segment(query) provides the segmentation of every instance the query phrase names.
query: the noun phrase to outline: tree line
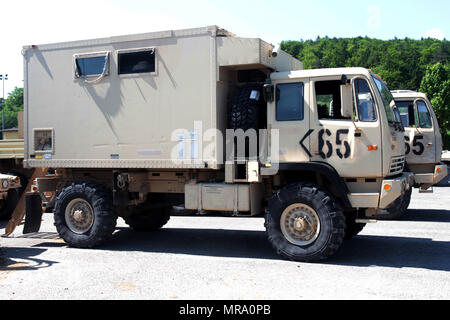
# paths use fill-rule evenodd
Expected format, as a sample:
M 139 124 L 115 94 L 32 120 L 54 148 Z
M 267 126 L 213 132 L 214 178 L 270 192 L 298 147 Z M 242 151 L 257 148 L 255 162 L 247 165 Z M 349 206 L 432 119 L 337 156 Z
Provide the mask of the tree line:
M 281 42 L 281 48 L 303 62 L 305 69 L 351 67 L 361 67 L 372 69 L 374 73 L 379 74 L 392 90 L 412 90 L 427 93 L 433 105 L 441 127 L 441 131 L 447 148 L 450 148 L 450 58 L 450 41 L 445 40 L 427 39 L 416 40 L 408 39 L 379 40 L 366 37 L 348 38 L 319 38 L 315 40 L 285 41 Z
M 281 48 L 303 62 L 305 69 L 348 67 L 363 67 L 371 69 L 385 80 L 391 90 L 403 89 L 420 91 L 428 94 L 437 115 L 446 147 L 450 150 L 450 41 L 445 40 L 427 39 L 417 40 L 407 39 L 379 40 L 366 37 L 348 38 L 319 38 L 315 40 L 285 41 L 281 42 Z M 9 95 L 5 102 L 5 128 L 17 128 L 17 113 L 23 109 L 23 88 L 15 88 Z M 0 106 L 4 103 L 0 97 Z

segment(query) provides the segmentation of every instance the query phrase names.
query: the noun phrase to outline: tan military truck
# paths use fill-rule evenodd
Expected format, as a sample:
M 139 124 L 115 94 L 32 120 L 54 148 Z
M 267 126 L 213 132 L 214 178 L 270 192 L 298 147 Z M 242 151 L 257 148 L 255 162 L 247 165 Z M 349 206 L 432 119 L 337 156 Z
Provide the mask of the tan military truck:
M 390 91 L 380 78 L 363 68 L 303 70 L 301 62 L 260 39 L 240 38 L 215 26 L 203 28 L 152 33 L 46 45 L 24 46 L 26 140 L 25 147 L 25 166 L 29 168 L 55 168 L 54 173 L 36 180 L 34 199 L 45 201 L 45 192 L 57 192 L 54 208 L 55 225 L 61 237 L 71 246 L 85 248 L 95 247 L 112 237 L 118 215 L 133 229 L 150 231 L 160 229 L 169 221 L 171 207 L 183 203 L 185 209 L 200 212 L 229 212 L 236 216 L 258 216 L 264 213 L 268 239 L 279 255 L 297 261 L 318 261 L 332 256 L 342 246 L 344 238 L 356 235 L 366 223 L 376 220 L 378 213 L 406 192 L 412 183 L 411 174 L 404 173 L 405 155 L 404 133 L 396 122 L 393 111 L 394 101 Z M 37 210 L 26 208 L 29 215 L 42 214 L 38 203 Z
M 432 187 L 442 181 L 448 174 L 448 169 L 447 165 L 441 162 L 441 158 L 443 146 L 438 120 L 437 119 L 432 106 L 426 94 L 408 90 L 400 90 L 396 91 L 392 91 L 398 110 L 398 114 L 405 129 L 406 157 L 407 166 L 406 170 L 414 173 L 414 185 L 422 193 L 429 192 L 433 192 Z M 386 210 L 384 215 L 380 215 L 380 219 L 387 220 L 400 218 L 405 214 L 410 203 L 412 190 L 411 188 L 404 196 L 400 198 Z
M 29 171 L 23 168 L 24 153 L 23 120 L 23 112 L 19 112 L 18 117 L 18 128 L 8 129 L 4 130 L 4 136 L 0 143 L 0 220 L 8 220 L 13 212 L 19 200 L 27 185 L 29 176 L 30 176 Z

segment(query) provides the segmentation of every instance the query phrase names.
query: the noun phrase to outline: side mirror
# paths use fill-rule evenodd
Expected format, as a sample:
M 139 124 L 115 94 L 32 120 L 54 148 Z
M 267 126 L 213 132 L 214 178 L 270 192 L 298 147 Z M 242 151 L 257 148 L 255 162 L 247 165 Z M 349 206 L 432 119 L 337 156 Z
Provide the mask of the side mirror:
M 340 86 L 341 100 L 341 115 L 345 118 L 352 118 L 353 116 L 353 96 L 352 85 L 350 84 L 344 84 Z
M 274 101 L 274 85 L 272 84 L 264 84 L 263 88 L 263 92 L 264 100 L 269 103 Z

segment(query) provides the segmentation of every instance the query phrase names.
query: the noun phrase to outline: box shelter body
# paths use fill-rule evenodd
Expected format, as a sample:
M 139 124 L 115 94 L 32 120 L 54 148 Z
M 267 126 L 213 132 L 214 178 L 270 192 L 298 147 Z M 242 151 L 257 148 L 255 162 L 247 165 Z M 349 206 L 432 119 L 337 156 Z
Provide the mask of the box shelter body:
M 192 161 L 175 162 L 172 155 L 185 160 L 189 142 L 197 140 L 199 132 L 194 130 L 194 123 L 201 123 L 202 130 L 217 129 L 225 134 L 227 123 L 227 111 L 230 107 L 232 95 L 242 82 L 258 80 L 263 81 L 273 71 L 302 70 L 302 63 L 271 45 L 259 39 L 240 38 L 213 25 L 204 28 L 158 32 L 101 39 L 24 47 L 25 91 L 25 166 L 48 168 L 200 168 L 219 169 L 224 162 L 221 141 L 215 137 L 209 142 L 211 151 L 206 158 L 193 147 L 189 153 Z

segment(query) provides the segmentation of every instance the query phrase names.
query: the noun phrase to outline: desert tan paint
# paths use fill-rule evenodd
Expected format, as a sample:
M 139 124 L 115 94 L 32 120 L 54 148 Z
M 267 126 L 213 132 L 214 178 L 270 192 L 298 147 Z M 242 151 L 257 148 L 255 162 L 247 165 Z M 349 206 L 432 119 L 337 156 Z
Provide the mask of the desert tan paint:
M 389 126 L 385 113 L 380 111 L 383 107 L 380 96 L 368 70 L 361 68 L 344 68 L 340 69 L 328 69 L 295 71 L 288 73 L 276 73 L 271 76 L 274 85 L 285 83 L 300 82 L 304 83 L 305 108 L 304 119 L 300 121 L 277 121 L 275 114 L 276 102 L 268 104 L 268 124 L 274 129 L 280 129 L 280 162 L 285 163 L 314 161 L 328 163 L 339 173 L 341 177 L 350 178 L 364 177 L 369 178 L 376 178 L 389 176 L 389 170 L 392 158 L 404 156 L 403 136 Z M 320 120 L 317 114 L 314 86 L 315 81 L 338 80 L 345 74 L 349 79 L 358 78 L 366 80 L 370 85 L 373 96 L 377 104 L 377 121 L 371 122 L 354 122 L 350 120 Z M 324 159 L 319 153 L 319 138 L 320 134 L 325 142 L 325 154 L 330 150 L 326 141 L 330 142 L 332 151 L 331 156 Z M 310 156 L 299 146 L 299 142 L 311 129 L 312 133 L 304 140 L 303 144 L 309 147 Z M 350 154 L 345 158 L 340 158 L 337 153 L 338 149 L 343 154 L 347 151 L 343 141 L 348 143 Z M 348 132 L 340 134 L 341 145 L 336 144 L 338 130 L 348 130 Z M 354 136 L 356 131 L 361 131 L 361 137 Z M 369 150 L 368 146 L 377 146 L 376 150 Z M 328 133 L 321 134 L 321 130 L 328 130 Z
M 448 169 L 446 165 L 441 165 L 442 145 L 442 138 L 438 121 L 431 104 L 426 94 L 407 90 L 401 91 L 393 91 L 392 93 L 396 101 L 423 102 L 426 106 L 431 117 L 432 124 L 432 128 L 425 128 L 405 127 L 405 137 L 408 145 L 407 148 L 409 151 L 406 155 L 406 160 L 410 171 L 414 173 L 415 182 L 421 185 L 430 186 L 439 183 L 446 175 Z
M 376 178 L 370 189 L 362 180 L 349 186 L 349 197 L 354 207 L 366 207 L 375 208 L 397 198 L 405 188 L 408 176 L 392 179 L 388 178 L 393 159 L 404 156 L 404 137 L 389 126 L 382 110 L 382 101 L 368 70 L 360 68 L 329 69 L 294 71 L 302 68 L 301 62 L 280 51 L 276 59 L 271 56 L 273 47 L 259 39 L 246 39 L 229 36 L 216 27 L 162 32 L 56 44 L 24 47 L 25 93 L 25 163 L 26 167 L 81 168 L 200 168 L 219 169 L 221 160 L 217 151 L 209 158 L 201 158 L 184 164 L 175 164 L 171 158 L 171 151 L 177 147 L 177 130 L 184 129 L 188 132 L 193 130 L 196 122 L 202 121 L 202 130 L 217 129 L 223 132 L 226 125 L 224 119 L 226 104 L 224 100 L 230 88 L 220 78 L 221 68 L 258 68 L 273 71 L 271 78 L 274 84 L 302 81 L 305 86 L 305 120 L 298 123 L 279 123 L 274 118 L 274 103 L 268 105 L 268 127 L 280 130 L 280 161 L 284 163 L 318 161 L 328 163 L 343 177 Z M 351 79 L 360 76 L 369 82 L 378 108 L 377 122 L 354 124 L 351 120 L 337 121 L 319 121 L 315 112 L 313 81 L 324 79 L 339 79 L 343 74 Z M 117 75 L 117 51 L 140 48 L 156 48 L 156 72 L 149 74 Z M 75 55 L 109 51 L 109 75 L 97 83 L 90 84 L 74 76 L 73 59 Z M 348 131 L 344 138 L 351 145 L 351 155 L 344 160 L 334 157 L 320 159 L 317 155 L 317 133 L 324 128 L 330 130 L 331 139 L 336 139 L 337 131 L 343 129 Z M 40 129 L 52 129 L 54 150 L 38 159 L 33 144 L 33 132 Z M 393 191 L 385 197 L 380 189 L 384 183 L 391 183 Z M 312 155 L 301 149 L 298 142 L 312 129 L 314 133 L 304 139 L 304 145 Z M 212 150 L 216 150 L 221 142 L 215 137 L 211 137 Z M 378 147 L 373 151 L 366 150 L 369 145 Z M 356 129 L 362 133 L 361 137 L 355 137 Z M 181 140 L 190 138 L 179 134 Z
M 90 168 L 219 168 L 220 160 L 216 151 L 211 157 L 178 164 L 171 161 L 171 154 L 180 142 L 177 138 L 187 140 L 191 139 L 186 132 L 176 133 L 180 128 L 190 132 L 194 129 L 194 123 L 201 121 L 203 131 L 214 129 L 224 130 L 226 123 L 218 112 L 226 107 L 217 100 L 226 93 L 227 88 L 219 83 L 219 68 L 240 65 L 252 65 L 274 70 L 278 67 L 301 68 L 301 63 L 286 53 L 275 58 L 271 57 L 272 46 L 259 39 L 249 39 L 218 36 L 221 30 L 216 27 L 172 31 L 30 47 L 24 47 L 26 111 L 25 119 L 28 142 L 33 141 L 33 129 L 50 128 L 54 130 L 54 151 L 41 159 L 31 158 L 36 154 L 31 142 L 26 145 L 26 165 L 33 167 Z M 151 74 L 118 75 L 117 64 L 117 51 L 135 48 L 156 48 L 156 72 Z M 88 84 L 82 79 L 74 77 L 73 56 L 86 53 L 109 52 L 109 75 L 97 84 Z M 213 137 L 209 144 L 221 143 Z

